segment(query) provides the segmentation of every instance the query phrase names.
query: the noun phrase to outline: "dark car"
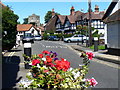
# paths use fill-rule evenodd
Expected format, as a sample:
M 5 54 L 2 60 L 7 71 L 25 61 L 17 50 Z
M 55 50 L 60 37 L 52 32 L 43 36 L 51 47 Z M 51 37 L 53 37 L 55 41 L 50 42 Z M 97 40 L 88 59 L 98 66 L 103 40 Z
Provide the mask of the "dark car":
M 50 36 L 49 35 L 48 40 L 55 41 L 59 41 L 61 39 L 56 36 Z
M 24 42 L 22 43 L 29 42 L 34 43 L 34 37 L 30 34 L 32 33 L 25 33 L 22 40 Z

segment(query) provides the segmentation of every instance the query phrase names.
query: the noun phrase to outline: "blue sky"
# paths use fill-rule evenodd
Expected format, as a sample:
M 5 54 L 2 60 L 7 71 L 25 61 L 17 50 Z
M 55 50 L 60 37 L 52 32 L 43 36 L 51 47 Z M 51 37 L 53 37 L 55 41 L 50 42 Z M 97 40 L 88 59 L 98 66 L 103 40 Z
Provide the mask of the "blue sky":
M 88 2 L 3 2 L 3 4 L 8 5 L 9 5 L 16 15 L 17 14 L 19 16 L 19 20 L 17 21 L 21 21 L 19 22 L 23 23 L 23 19 L 26 18 L 34 13 L 35 14 L 40 16 L 40 22 L 43 23 L 44 23 L 44 17 L 47 12 L 48 11 L 52 10 L 53 7 L 56 13 L 57 12 L 61 14 L 62 15 L 68 15 L 70 14 L 70 10 L 71 6 L 74 6 L 75 7 L 75 11 L 79 10 L 84 9 L 84 12 L 87 12 L 88 8 Z M 110 4 L 110 2 L 92 2 L 91 4 L 92 6 L 93 11 L 96 4 L 97 5 L 98 5 L 100 9 L 100 11 L 104 11 L 102 10 L 107 9 Z

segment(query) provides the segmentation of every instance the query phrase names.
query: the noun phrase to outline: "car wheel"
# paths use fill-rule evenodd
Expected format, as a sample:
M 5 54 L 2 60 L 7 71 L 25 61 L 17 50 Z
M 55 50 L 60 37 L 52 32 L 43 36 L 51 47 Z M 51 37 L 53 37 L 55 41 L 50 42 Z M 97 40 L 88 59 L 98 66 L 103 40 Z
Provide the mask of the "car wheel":
M 72 42 L 70 41 L 72 40 L 67 40 L 68 43 Z

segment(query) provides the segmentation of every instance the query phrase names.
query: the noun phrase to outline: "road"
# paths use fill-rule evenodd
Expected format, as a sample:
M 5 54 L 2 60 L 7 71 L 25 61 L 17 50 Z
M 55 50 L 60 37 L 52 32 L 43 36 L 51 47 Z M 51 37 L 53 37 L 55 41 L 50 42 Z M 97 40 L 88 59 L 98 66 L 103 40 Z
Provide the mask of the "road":
M 87 73 L 86 78 L 90 78 L 93 77 L 98 81 L 98 85 L 94 88 L 118 88 L 118 69 L 113 67 L 112 68 L 112 63 L 110 67 L 109 63 L 106 64 L 106 62 L 97 62 L 100 60 L 95 59 L 91 61 L 88 74 Z M 77 65 L 82 64 L 82 58 L 80 58 L 79 53 L 67 46 L 71 45 L 71 44 L 67 44 L 63 42 L 59 41 L 35 41 L 34 45 L 33 43 L 32 46 L 32 54 L 39 54 L 44 50 L 53 51 L 58 53 L 58 58 L 64 58 L 68 60 L 70 63 L 71 61 L 71 67 L 75 68 L 80 67 Z M 11 61 L 6 61 L 5 57 L 4 60 L 4 65 L 3 69 L 7 71 L 4 72 L 4 77 L 7 82 L 9 81 L 9 77 L 8 76 L 6 80 L 6 75 L 8 75 L 10 70 L 12 71 L 10 72 L 14 72 L 14 68 L 15 69 L 16 69 L 15 72 L 16 71 L 14 75 L 13 75 L 17 80 L 15 81 L 14 79 L 14 84 L 15 84 L 20 81 L 21 78 L 25 78 L 25 73 L 28 71 L 24 69 L 23 61 L 24 62 L 22 55 L 24 53 L 23 50 L 24 50 L 23 46 L 21 47 L 19 47 L 15 52 L 12 58 L 17 58 L 18 61 L 16 61 L 13 59 L 9 60 Z M 14 86 L 16 85 L 12 85 L 10 86 Z M 5 84 L 4 88 L 6 86 Z M 75 43 L 71 43 L 73 44 Z M 16 66 L 17 68 L 15 68 Z M 15 63 L 16 62 L 18 63 Z

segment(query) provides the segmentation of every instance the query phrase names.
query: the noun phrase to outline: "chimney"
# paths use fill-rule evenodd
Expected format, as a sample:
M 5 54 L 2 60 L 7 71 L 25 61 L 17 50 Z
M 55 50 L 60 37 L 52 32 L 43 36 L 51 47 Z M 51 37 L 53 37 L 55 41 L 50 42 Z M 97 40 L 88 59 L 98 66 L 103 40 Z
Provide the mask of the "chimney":
M 55 16 L 54 7 L 52 10 L 52 17 L 54 17 Z
M 74 6 L 72 6 L 70 11 L 70 15 L 74 15 L 75 13 L 75 11 Z
M 99 6 L 97 5 L 95 5 L 95 12 L 99 12 Z

